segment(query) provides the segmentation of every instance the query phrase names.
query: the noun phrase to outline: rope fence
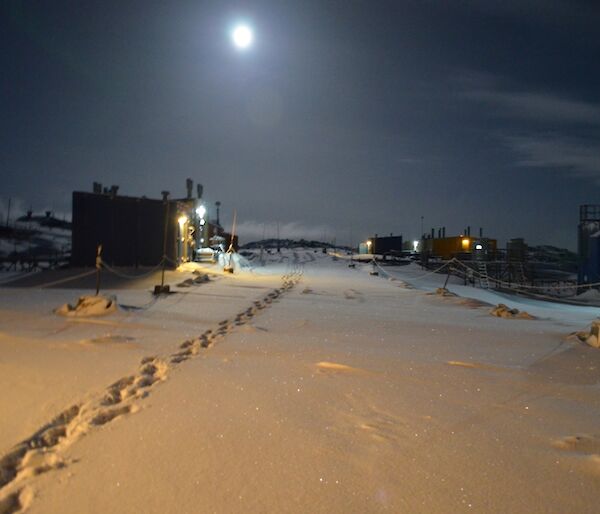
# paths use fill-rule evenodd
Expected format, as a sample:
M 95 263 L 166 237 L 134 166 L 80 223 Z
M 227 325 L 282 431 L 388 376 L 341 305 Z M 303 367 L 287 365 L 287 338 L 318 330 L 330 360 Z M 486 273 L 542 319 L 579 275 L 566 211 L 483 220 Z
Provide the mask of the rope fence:
M 53 286 L 83 278 L 97 273 L 96 269 L 92 269 L 74 276 L 68 277 L 40 285 L 39 287 L 42 288 L 52 287 Z
M 449 261 L 438 268 L 415 277 L 407 277 L 408 280 L 419 280 L 432 275 L 438 273 L 443 269 L 449 266 L 452 261 Z M 390 277 L 390 273 L 385 270 L 374 259 L 370 262 L 374 265 L 387 276 Z
M 600 282 L 585 284 L 576 284 L 557 286 L 539 286 L 524 284 L 509 283 L 490 276 L 488 276 L 488 280 L 494 282 L 499 285 L 505 286 L 511 289 L 529 289 L 546 290 L 550 289 L 555 290 L 578 288 L 592 288 L 600 286 Z M 458 259 L 454 258 L 449 263 L 453 262 L 472 272 L 472 273 L 480 278 L 483 276 L 480 272 L 471 268 Z
M 542 299 L 549 299 L 554 301 L 565 298 L 558 296 L 554 296 L 543 294 L 546 291 L 556 291 L 577 290 L 583 288 L 588 289 L 600 287 L 600 282 L 585 284 L 547 285 L 533 285 L 518 283 L 510 283 L 488 275 L 487 280 L 491 283 L 495 284 L 495 287 L 502 288 L 507 292 L 527 294 Z M 483 274 L 477 270 L 467 265 L 458 259 L 452 257 L 452 259 L 435 269 L 423 274 L 414 277 L 408 276 L 403 278 L 403 280 L 412 281 L 420 280 L 429 276 L 440 273 L 444 269 L 449 267 L 451 272 L 464 279 L 475 278 L 480 280 L 486 278 Z M 385 270 L 373 259 L 372 264 L 378 268 L 386 277 L 390 277 L 390 273 Z
M 102 268 L 106 270 L 120 278 L 128 280 L 134 280 L 147 277 L 155 273 L 164 263 L 165 259 L 163 259 L 159 263 L 149 270 L 139 274 L 128 274 L 123 272 L 116 269 L 104 262 L 102 262 Z

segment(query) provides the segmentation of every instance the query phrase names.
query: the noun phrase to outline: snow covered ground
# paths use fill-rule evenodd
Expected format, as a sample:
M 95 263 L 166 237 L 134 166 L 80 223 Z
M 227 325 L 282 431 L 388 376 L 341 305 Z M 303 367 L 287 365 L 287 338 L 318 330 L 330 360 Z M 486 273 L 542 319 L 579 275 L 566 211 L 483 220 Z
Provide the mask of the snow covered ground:
M 175 294 L 154 299 L 149 291 L 160 279 L 160 271 L 135 280 L 103 275 L 103 294 L 116 296 L 120 308 L 107 316 L 66 318 L 55 315 L 53 309 L 94 291 L 94 275 L 63 281 L 83 270 L 41 272 L 0 287 L 0 388 L 7 393 L 0 397 L 0 512 L 223 512 L 440 512 L 598 512 L 600 469 L 600 352 L 566 336 L 591 324 L 600 310 L 508 297 L 450 282 L 448 287 L 457 297 L 432 295 L 446 277 L 424 274 L 417 265 L 386 269 L 378 276 L 370 275 L 371 264 L 349 264 L 308 248 L 268 255 L 265 266 L 250 258 L 255 268 L 228 275 L 216 267 L 188 266 L 165 277 Z M 489 315 L 490 306 L 501 302 L 537 316 L 536 320 L 501 319 Z

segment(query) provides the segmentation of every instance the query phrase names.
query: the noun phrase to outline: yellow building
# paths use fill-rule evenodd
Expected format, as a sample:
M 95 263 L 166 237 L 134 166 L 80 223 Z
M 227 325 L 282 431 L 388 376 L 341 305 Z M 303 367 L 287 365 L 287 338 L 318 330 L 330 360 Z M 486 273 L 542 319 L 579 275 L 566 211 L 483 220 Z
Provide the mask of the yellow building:
M 497 242 L 495 239 L 483 238 L 478 238 L 470 236 L 464 236 L 460 236 L 437 238 L 430 238 L 423 240 L 423 252 L 427 253 L 431 256 L 435 256 L 444 259 L 450 259 L 461 254 L 478 254 L 487 256 L 496 252 Z

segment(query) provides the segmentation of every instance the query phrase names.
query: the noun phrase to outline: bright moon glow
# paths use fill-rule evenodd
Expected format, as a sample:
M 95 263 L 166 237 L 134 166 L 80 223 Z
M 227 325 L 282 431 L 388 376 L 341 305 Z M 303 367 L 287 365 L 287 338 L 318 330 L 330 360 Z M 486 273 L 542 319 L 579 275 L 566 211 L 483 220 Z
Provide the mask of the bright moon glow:
M 250 28 L 244 25 L 240 25 L 235 28 L 232 33 L 232 38 L 235 46 L 241 49 L 245 49 L 249 47 L 252 43 L 253 39 L 253 34 Z

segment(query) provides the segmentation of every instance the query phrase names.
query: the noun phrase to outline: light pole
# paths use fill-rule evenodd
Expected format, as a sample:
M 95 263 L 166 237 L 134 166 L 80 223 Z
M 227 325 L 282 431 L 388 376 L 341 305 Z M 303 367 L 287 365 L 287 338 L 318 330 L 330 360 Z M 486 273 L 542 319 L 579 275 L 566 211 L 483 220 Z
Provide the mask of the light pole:
M 205 231 L 206 229 L 206 218 L 205 220 L 206 213 L 206 209 L 204 205 L 205 204 L 201 204 L 197 207 L 196 212 L 198 224 L 197 230 L 198 234 L 198 244 L 199 248 L 203 248 L 208 245 L 205 245 L 206 235 Z

